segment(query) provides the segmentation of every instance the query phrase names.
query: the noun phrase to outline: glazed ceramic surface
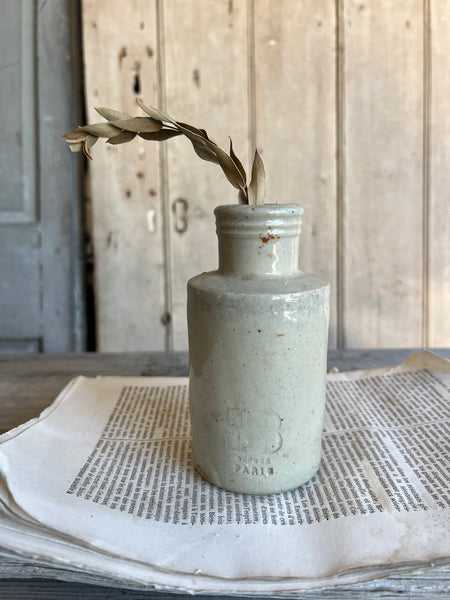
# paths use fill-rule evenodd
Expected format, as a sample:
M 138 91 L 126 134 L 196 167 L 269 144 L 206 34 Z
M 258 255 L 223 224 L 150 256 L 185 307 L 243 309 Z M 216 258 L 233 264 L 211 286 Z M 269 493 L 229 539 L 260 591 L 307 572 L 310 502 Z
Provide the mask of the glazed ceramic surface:
M 219 245 L 219 270 L 193 277 L 188 284 L 188 313 L 190 372 L 190 402 L 194 467 L 209 481 L 227 490 L 255 494 L 268 494 L 290 490 L 306 482 L 318 469 L 321 453 L 321 436 L 324 408 L 328 321 L 329 317 L 329 284 L 320 277 L 301 272 L 298 268 L 298 253 L 303 209 L 297 205 L 228 205 L 218 207 L 215 212 Z

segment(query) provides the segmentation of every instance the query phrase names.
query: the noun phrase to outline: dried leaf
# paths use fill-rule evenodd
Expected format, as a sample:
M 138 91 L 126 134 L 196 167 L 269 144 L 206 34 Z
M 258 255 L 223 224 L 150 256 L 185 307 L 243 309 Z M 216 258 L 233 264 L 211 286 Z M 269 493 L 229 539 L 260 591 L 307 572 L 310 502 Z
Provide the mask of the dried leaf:
M 257 150 L 256 149 L 252 169 L 251 181 L 248 190 L 248 204 L 263 204 L 265 196 L 265 173 L 263 161 Z
M 114 145 L 122 144 L 130 141 L 135 138 L 137 134 L 134 132 L 126 131 L 122 131 L 119 135 L 114 137 L 107 140 L 107 143 Z
M 152 118 L 161 122 L 165 121 L 170 123 L 175 124 L 174 120 L 166 114 L 161 111 L 161 110 L 145 105 L 141 100 L 137 99 L 137 103 L 143 111 L 147 114 Z
M 164 141 L 176 136 L 182 135 L 182 132 L 176 130 L 168 129 L 163 129 L 156 132 L 142 132 L 137 135 L 142 138 L 146 140 L 160 141 Z
M 207 146 L 211 144 L 207 138 L 203 134 L 200 130 L 194 127 L 181 122 L 175 122 L 174 124 L 180 132 L 181 132 L 189 139 L 196 142 Z
M 175 125 L 181 131 L 188 137 L 193 134 L 194 138 L 192 139 L 197 139 L 199 138 L 204 140 L 209 141 L 208 135 L 204 129 L 199 129 L 195 127 L 185 123 L 180 122 L 176 122 Z
M 88 135 L 84 141 L 83 142 L 83 147 L 82 149 L 85 156 L 91 160 L 94 158 L 90 155 L 89 150 L 98 140 L 98 138 L 92 135 Z
M 224 173 L 228 180 L 235 188 L 240 189 L 244 188 L 246 184 L 245 179 L 243 179 L 241 174 L 236 166 L 230 156 L 219 147 L 215 146 L 211 148 L 216 155 L 219 163 Z
M 133 118 L 129 114 L 103 107 L 96 107 L 95 110 L 103 117 L 109 121 L 122 120 L 127 120 Z
M 199 157 L 210 162 L 218 163 L 222 169 L 229 182 L 238 189 L 240 189 L 245 186 L 245 180 L 230 156 L 216 144 L 203 135 L 202 131 L 192 126 L 187 126 L 184 123 L 176 122 L 176 126 L 191 140 L 195 151 Z
M 219 161 L 214 150 L 217 145 L 209 140 L 205 131 L 206 130 L 201 130 L 187 124 L 180 122 L 175 122 L 175 126 L 190 140 L 197 155 L 204 160 L 218 164 Z
M 82 138 L 74 140 L 64 140 L 70 145 L 75 145 L 85 140 L 88 135 L 89 134 L 85 134 Z
M 98 139 L 97 137 L 91 135 L 90 134 L 86 140 L 86 141 L 88 148 L 90 148 L 97 143 Z
M 145 132 L 152 132 L 161 130 L 162 126 L 161 122 L 149 117 L 136 117 L 136 118 L 125 120 L 116 120 L 112 122 L 114 126 L 123 130 L 130 131 L 138 133 Z
M 244 168 L 242 164 L 238 158 L 235 154 L 233 150 L 232 140 L 230 136 L 230 156 L 241 175 L 244 182 L 244 186 L 246 183 L 246 173 Z
M 69 145 L 70 151 L 73 152 L 81 152 L 83 149 L 83 143 L 81 140 L 80 142 L 76 142 Z
M 181 122 L 176 122 L 175 124 L 183 134 L 191 140 L 195 151 L 199 157 L 210 162 L 218 163 L 222 169 L 229 182 L 238 189 L 240 189 L 245 186 L 245 173 L 244 178 L 230 156 L 216 144 L 212 142 L 204 135 L 203 131 Z
M 238 168 L 234 163 L 231 157 L 226 154 L 215 142 L 210 141 L 205 130 L 198 129 L 186 123 L 174 121 L 172 118 L 155 108 L 149 107 L 138 101 L 139 106 L 149 115 L 153 118 L 172 123 L 187 137 L 191 140 L 195 151 L 201 159 L 219 164 L 228 180 L 233 186 L 239 189 L 245 186 L 245 180 Z
M 121 130 L 109 123 L 99 123 L 97 124 L 93 124 L 80 127 L 79 130 L 86 133 L 99 137 L 110 138 L 120 134 Z
M 211 138 L 210 138 L 205 129 L 201 128 L 199 130 L 207 140 L 208 140 L 216 145 L 218 144 Z
M 206 145 L 197 141 L 191 140 L 194 150 L 199 157 L 206 161 L 214 163 L 219 164 L 216 154 Z
M 238 197 L 238 203 L 241 204 L 248 204 L 247 188 L 243 189 L 245 190 L 241 189 L 239 192 Z
M 86 142 L 83 142 L 83 152 L 86 157 L 91 160 L 93 160 L 93 158 L 90 154 L 87 147 Z
M 82 140 L 86 137 L 87 133 L 83 131 L 78 128 L 74 130 L 63 135 L 62 137 L 65 138 L 68 143 L 70 143 Z
M 200 130 L 204 135 L 208 141 L 217 146 L 219 144 L 212 138 L 210 137 L 204 129 L 200 129 Z

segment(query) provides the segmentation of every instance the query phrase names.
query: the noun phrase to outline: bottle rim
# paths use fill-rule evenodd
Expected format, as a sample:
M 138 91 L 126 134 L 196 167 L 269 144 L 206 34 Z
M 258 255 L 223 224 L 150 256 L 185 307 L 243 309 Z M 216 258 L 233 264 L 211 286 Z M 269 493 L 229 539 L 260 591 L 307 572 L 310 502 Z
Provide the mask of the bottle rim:
M 261 237 L 268 233 L 270 236 L 285 237 L 297 236 L 301 233 L 303 209 L 299 204 L 277 204 L 247 205 L 231 204 L 218 206 L 214 211 L 216 222 L 216 231 L 219 236 L 236 237 L 251 236 Z

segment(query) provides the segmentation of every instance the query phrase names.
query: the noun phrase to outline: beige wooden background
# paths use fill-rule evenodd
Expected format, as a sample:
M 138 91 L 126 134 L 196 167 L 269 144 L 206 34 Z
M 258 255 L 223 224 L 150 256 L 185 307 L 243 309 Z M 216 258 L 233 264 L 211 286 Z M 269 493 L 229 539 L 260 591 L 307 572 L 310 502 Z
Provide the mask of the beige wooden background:
M 256 145 L 263 156 L 268 177 L 268 202 L 299 202 L 305 207 L 301 267 L 329 278 L 332 288 L 331 348 L 450 346 L 450 0 L 91 0 L 83 0 L 85 71 L 89 121 L 100 121 L 92 106 L 106 106 L 139 115 L 135 97 L 164 108 L 177 119 L 203 127 L 223 145 L 231 134 L 236 152 L 247 163 Z M 216 166 L 199 160 L 186 140 L 177 138 L 162 145 L 140 140 L 119 147 L 96 145 L 90 170 L 90 194 L 94 240 L 99 351 L 186 349 L 185 288 L 188 277 L 216 267 L 216 243 L 212 213 L 215 205 L 236 202 L 235 192 Z

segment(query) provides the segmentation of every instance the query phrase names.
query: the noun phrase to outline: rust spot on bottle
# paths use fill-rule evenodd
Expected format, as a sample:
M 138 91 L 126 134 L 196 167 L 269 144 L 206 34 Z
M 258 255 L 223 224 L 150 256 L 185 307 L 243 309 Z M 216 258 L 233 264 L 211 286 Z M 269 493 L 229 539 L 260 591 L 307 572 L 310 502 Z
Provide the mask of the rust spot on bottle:
M 268 232 L 266 236 L 261 236 L 261 239 L 264 244 L 266 244 L 270 241 L 268 240 L 274 240 L 279 239 L 279 236 L 269 233 Z

